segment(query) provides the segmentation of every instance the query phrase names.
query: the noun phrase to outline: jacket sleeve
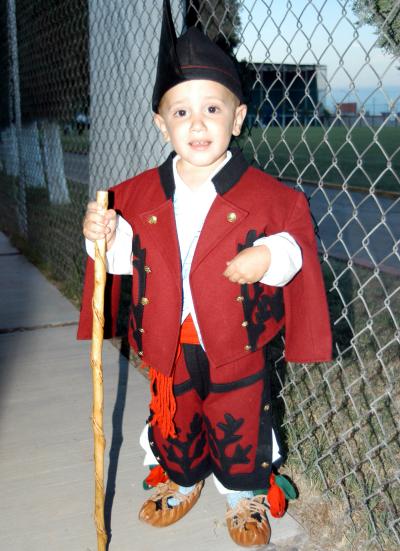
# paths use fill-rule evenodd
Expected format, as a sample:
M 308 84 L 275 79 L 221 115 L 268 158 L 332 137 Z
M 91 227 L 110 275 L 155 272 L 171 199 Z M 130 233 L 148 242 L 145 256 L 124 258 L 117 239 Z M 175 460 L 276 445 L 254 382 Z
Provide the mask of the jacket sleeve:
M 332 339 L 326 293 L 318 254 L 314 228 L 307 200 L 303 193 L 298 193 L 298 197 L 286 224 L 286 231 L 292 235 L 302 250 L 302 269 L 284 288 L 285 320 L 285 356 L 287 361 L 306 363 L 330 361 L 332 357 Z

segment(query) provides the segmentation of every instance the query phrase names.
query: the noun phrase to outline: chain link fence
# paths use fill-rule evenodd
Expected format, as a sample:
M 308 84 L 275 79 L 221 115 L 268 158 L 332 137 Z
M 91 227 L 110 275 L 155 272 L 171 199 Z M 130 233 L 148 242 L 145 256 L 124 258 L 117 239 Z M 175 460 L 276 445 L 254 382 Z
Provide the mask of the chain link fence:
M 342 527 L 351 548 L 392 550 L 400 548 L 399 328 L 400 140 L 399 52 L 400 48 L 400 1 L 290 0 L 176 0 L 172 2 L 177 29 L 200 21 L 205 31 L 224 48 L 237 56 L 249 107 L 247 125 L 237 143 L 248 158 L 273 175 L 306 193 L 315 219 L 334 332 L 335 360 L 329 364 L 297 365 L 283 363 L 279 341 L 275 347 L 277 410 L 281 415 L 291 459 L 329 496 L 336 496 L 345 504 L 347 516 Z M 81 0 L 0 0 L 0 103 L 0 225 L 27 254 L 59 281 L 68 297 L 79 299 L 85 256 L 80 224 L 88 201 L 96 192 L 161 161 L 168 154 L 151 121 L 150 101 L 158 47 L 161 0 L 153 3 L 122 0 L 116 3 Z

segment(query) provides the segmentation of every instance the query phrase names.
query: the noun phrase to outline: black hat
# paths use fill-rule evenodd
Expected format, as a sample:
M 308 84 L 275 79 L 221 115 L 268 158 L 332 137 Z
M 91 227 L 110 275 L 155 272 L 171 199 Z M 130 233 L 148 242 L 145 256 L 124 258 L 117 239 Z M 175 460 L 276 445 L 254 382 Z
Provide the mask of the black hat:
M 177 38 L 172 18 L 169 0 L 164 0 L 163 7 L 163 15 L 156 80 L 153 91 L 152 104 L 153 111 L 157 112 L 162 96 L 171 88 L 176 85 L 189 80 L 210 80 L 215 81 L 223 85 L 236 95 L 240 102 L 243 103 L 243 94 L 240 80 L 232 59 L 218 46 L 203 33 L 194 27 L 190 27 L 184 34 Z

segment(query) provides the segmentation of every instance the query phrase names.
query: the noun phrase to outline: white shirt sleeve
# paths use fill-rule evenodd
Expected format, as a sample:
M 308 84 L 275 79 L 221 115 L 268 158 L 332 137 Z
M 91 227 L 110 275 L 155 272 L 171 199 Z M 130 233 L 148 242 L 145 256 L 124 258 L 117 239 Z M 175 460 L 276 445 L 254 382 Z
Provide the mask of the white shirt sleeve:
M 271 255 L 271 263 L 269 269 L 260 280 L 261 283 L 273 286 L 281 287 L 287 284 L 297 273 L 302 267 L 302 254 L 299 246 L 293 237 L 286 231 L 257 239 L 252 246 L 265 245 L 269 248 Z
M 118 214 L 117 221 L 116 236 L 113 245 L 106 253 L 107 272 L 112 274 L 127 275 L 132 275 L 132 270 L 131 256 L 132 254 L 132 242 L 133 232 L 129 223 Z M 87 254 L 93 259 L 95 254 L 95 243 L 86 239 L 85 242 Z

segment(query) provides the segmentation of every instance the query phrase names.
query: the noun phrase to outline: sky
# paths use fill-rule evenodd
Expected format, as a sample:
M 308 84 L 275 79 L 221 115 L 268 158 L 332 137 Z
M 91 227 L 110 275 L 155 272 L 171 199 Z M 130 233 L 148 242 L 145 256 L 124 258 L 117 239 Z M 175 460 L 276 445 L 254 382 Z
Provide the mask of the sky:
M 373 27 L 366 25 L 357 28 L 355 24 L 357 19 L 352 10 L 353 0 L 244 0 L 240 14 L 244 41 L 236 53 L 238 60 L 246 59 L 254 62 L 297 63 L 321 64 L 327 66 L 327 79 L 332 89 L 328 96 L 331 103 L 345 101 L 357 101 L 359 105 L 363 103 L 370 112 L 378 113 L 383 110 L 387 110 L 393 105 L 396 111 L 400 110 L 400 59 L 395 59 L 376 44 L 377 38 Z M 354 83 L 354 90 L 350 89 Z

